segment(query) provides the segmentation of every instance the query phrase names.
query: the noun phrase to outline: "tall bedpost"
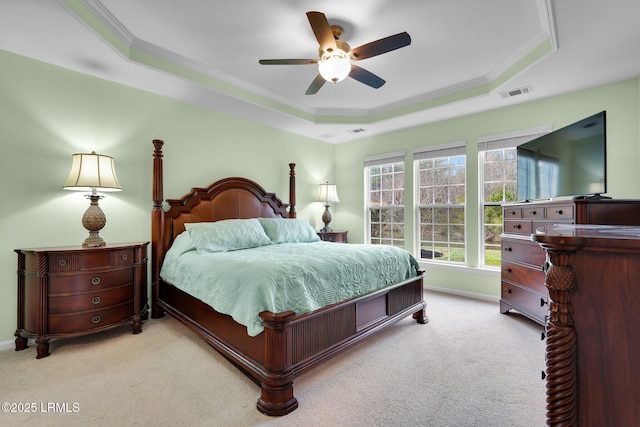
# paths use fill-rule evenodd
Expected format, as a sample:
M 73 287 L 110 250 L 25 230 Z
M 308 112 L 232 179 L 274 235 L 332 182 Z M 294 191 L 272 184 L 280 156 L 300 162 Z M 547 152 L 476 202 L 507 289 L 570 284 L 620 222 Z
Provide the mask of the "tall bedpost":
M 289 175 L 290 175 L 289 184 L 290 188 L 289 201 L 289 218 L 296 218 L 296 214 L 295 207 L 296 202 L 295 173 L 295 169 L 296 163 L 289 163 L 290 170 Z
M 153 179 L 152 190 L 153 204 L 151 220 L 151 267 L 152 289 L 152 318 L 162 317 L 165 313 L 156 303 L 159 298 L 159 289 L 160 271 L 162 260 L 162 246 L 164 243 L 164 213 L 162 204 L 163 202 L 163 159 L 162 147 L 165 141 L 159 140 L 153 140 L 154 149 L 153 156 Z

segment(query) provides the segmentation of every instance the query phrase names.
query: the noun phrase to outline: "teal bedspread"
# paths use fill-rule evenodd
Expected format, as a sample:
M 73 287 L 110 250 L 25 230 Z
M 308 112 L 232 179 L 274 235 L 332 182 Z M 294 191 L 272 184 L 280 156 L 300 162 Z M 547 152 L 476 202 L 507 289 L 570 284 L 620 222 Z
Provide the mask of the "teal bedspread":
M 290 310 L 298 314 L 307 313 L 327 305 L 363 295 L 384 287 L 416 276 L 418 267 L 416 260 L 404 249 L 381 245 L 341 244 L 320 241 L 311 243 L 284 243 L 226 252 L 200 254 L 187 242 L 181 243 L 177 240 L 165 258 L 160 275 L 166 281 L 213 307 L 218 312 L 230 315 L 239 323 L 245 325 L 250 336 L 257 336 L 263 329 L 258 313 L 263 311 L 280 312 Z

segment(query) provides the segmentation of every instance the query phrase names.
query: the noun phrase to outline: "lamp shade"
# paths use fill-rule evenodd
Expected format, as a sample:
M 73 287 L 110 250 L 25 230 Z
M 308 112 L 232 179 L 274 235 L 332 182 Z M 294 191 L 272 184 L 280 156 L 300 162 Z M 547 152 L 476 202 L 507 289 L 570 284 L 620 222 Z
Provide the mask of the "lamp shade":
M 324 204 L 339 202 L 336 185 L 327 183 L 325 184 L 319 184 L 318 195 L 317 193 L 316 201 L 326 203 Z
M 71 171 L 63 187 L 64 189 L 86 191 L 98 190 L 103 191 L 122 191 L 116 175 L 115 170 L 114 161 L 112 157 L 93 153 L 73 154 Z

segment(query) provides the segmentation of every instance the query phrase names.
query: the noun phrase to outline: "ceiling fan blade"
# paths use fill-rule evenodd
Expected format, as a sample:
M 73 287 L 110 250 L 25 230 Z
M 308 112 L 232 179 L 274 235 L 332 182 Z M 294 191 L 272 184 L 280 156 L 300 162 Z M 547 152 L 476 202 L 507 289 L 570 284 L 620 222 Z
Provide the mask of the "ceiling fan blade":
M 332 30 L 324 13 L 320 12 L 311 11 L 306 13 L 310 24 L 321 49 L 330 52 L 337 49 L 336 42 Z
M 373 88 L 377 89 L 384 85 L 386 81 L 374 74 L 362 68 L 352 64 L 351 69 L 349 76 L 350 77 L 356 80 Z
M 311 95 L 316 94 L 319 90 L 324 84 L 325 83 L 325 79 L 319 74 L 318 74 L 309 87 L 305 93 L 305 95 Z
M 398 49 L 411 44 L 411 37 L 407 32 L 403 32 L 365 44 L 351 50 L 352 60 L 360 60 L 372 57 Z
M 320 61 L 316 59 L 262 59 L 258 62 L 263 65 L 297 65 L 316 64 Z

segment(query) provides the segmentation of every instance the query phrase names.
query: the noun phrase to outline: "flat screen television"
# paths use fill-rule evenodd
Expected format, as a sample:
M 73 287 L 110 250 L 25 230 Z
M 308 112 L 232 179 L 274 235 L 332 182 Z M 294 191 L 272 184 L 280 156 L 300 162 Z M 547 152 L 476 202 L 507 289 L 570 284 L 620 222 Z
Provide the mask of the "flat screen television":
M 599 197 L 607 191 L 606 180 L 606 111 L 594 115 L 520 145 L 517 148 L 517 177 L 518 199 L 524 201 L 559 198 L 560 197 Z

